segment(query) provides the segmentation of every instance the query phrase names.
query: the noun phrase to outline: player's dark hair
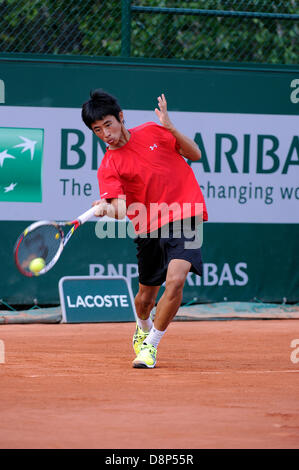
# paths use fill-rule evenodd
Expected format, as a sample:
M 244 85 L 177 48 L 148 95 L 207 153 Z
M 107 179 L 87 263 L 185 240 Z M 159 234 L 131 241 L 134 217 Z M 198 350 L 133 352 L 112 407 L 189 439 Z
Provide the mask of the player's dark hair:
M 101 120 L 108 115 L 112 115 L 120 122 L 119 114 L 122 110 L 116 98 L 101 89 L 98 89 L 90 92 L 90 99 L 82 105 L 82 111 L 81 115 L 83 121 L 90 130 L 92 125 L 96 120 Z

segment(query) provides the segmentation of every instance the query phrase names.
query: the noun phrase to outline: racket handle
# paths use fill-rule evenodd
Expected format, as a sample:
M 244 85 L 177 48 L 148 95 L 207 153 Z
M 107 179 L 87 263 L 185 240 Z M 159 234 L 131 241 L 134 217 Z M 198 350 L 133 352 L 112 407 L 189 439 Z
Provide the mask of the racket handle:
M 95 210 L 97 208 L 93 207 L 91 208 L 82 214 L 78 217 L 78 221 L 81 223 L 79 224 L 83 224 L 88 221 L 88 220 L 94 216 Z

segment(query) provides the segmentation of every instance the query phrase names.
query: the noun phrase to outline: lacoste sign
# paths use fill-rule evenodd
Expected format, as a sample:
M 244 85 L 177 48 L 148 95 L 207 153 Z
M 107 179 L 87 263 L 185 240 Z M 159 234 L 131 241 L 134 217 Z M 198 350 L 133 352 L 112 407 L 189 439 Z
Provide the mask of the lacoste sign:
M 132 291 L 127 279 L 122 276 L 68 276 L 60 279 L 59 284 L 59 291 L 63 322 L 67 323 L 110 322 L 115 321 L 120 322 L 135 321 L 136 317 L 134 299 Z
M 43 143 L 44 129 L 16 128 L 2 128 L 0 130 L 0 201 L 9 202 L 42 202 L 42 169 Z

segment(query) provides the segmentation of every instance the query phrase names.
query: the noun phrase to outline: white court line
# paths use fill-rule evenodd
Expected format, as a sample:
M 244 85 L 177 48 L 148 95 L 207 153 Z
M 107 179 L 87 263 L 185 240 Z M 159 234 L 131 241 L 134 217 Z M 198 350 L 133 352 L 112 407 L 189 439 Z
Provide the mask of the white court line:
M 252 374 L 277 373 L 299 373 L 299 369 L 297 370 L 272 370 L 246 371 L 242 370 L 218 371 L 200 371 L 197 373 L 202 374 L 223 374 L 230 373 L 235 372 L 233 373 Z M 71 373 L 71 372 L 67 374 L 52 373 L 54 374 L 48 373 L 49 374 L 31 375 L 23 375 L 22 377 L 32 378 L 41 377 L 59 376 L 62 377 L 71 377 L 78 376 L 103 375 L 103 373 Z
M 299 369 L 297 370 L 265 370 L 253 371 L 255 370 L 249 371 L 236 370 L 224 371 L 204 371 L 198 373 L 207 374 L 219 374 L 235 372 L 234 373 L 253 374 L 273 373 L 299 373 Z

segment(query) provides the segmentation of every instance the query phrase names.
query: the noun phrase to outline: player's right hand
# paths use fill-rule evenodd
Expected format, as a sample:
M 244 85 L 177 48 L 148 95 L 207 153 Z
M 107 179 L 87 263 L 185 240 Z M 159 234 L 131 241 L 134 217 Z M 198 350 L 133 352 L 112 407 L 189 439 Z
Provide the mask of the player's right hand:
M 94 201 L 91 206 L 96 207 L 94 216 L 99 217 L 108 216 L 108 217 L 117 219 L 121 219 L 125 218 L 126 214 L 126 204 L 124 199 L 118 198 L 113 198 L 108 202 L 104 199 Z
M 97 200 L 92 203 L 93 208 L 94 207 L 96 207 L 94 215 L 97 217 L 102 217 L 106 215 L 107 215 L 107 213 L 108 205 L 106 201 L 101 200 Z

